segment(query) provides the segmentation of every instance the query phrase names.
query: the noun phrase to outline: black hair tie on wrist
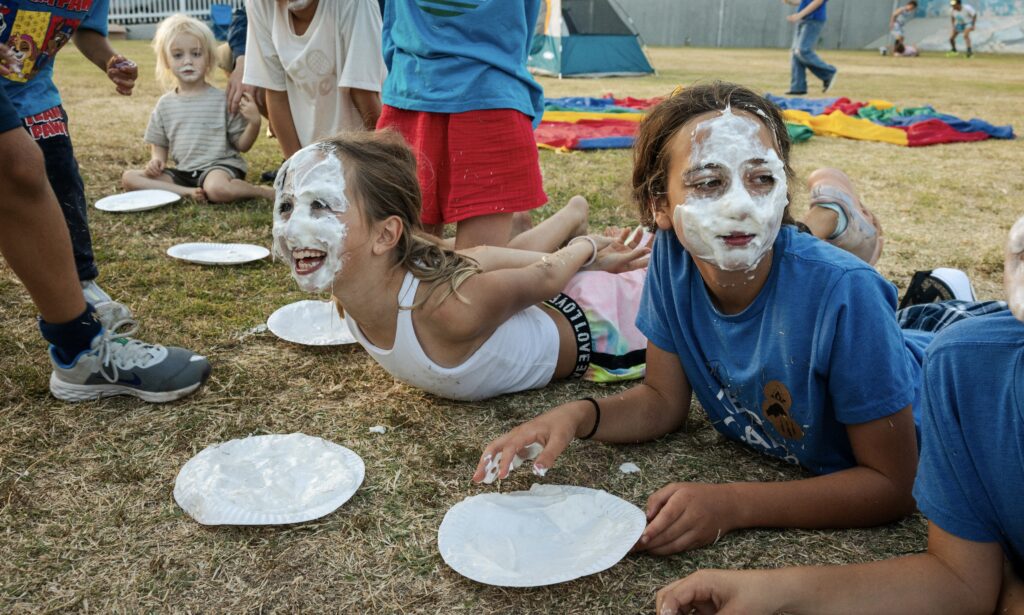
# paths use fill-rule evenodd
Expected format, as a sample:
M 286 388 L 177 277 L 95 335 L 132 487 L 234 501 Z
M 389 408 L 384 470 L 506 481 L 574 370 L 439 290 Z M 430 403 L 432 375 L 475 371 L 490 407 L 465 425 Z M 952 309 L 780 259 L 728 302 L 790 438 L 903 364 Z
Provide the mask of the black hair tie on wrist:
M 592 429 L 588 434 L 580 438 L 582 440 L 586 440 L 592 438 L 596 433 L 600 424 L 601 414 L 601 410 L 597 401 L 590 397 L 581 398 L 584 401 L 588 401 L 593 405 L 595 412 L 595 421 Z

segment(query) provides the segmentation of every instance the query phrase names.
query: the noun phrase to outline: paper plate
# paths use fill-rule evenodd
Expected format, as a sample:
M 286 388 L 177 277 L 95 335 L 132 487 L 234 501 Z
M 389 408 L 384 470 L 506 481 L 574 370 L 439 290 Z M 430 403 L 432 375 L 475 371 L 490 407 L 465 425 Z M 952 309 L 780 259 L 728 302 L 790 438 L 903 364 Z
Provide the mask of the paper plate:
M 325 345 L 353 344 L 356 340 L 350 331 L 347 324 L 338 314 L 333 302 L 327 301 L 304 300 L 281 307 L 272 314 L 267 322 L 268 328 L 276 335 L 284 340 L 299 344 L 320 346 Z
M 269 249 L 260 246 L 247 244 L 201 243 L 185 243 L 174 245 L 166 251 L 169 256 L 182 260 L 194 263 L 212 265 L 230 265 L 248 263 L 266 258 L 269 254 Z
M 173 495 L 178 505 L 197 521 L 205 525 L 267 525 L 297 523 L 319 518 L 335 510 L 352 497 L 362 483 L 365 471 L 362 459 L 351 450 L 323 439 L 299 433 L 247 437 L 209 446 L 187 462 L 177 474 Z
M 105 197 L 97 201 L 93 206 L 97 209 L 110 212 L 135 212 L 153 209 L 175 202 L 181 199 L 180 195 L 170 191 L 153 189 L 128 192 Z
M 625 556 L 640 537 L 646 525 L 645 513 L 632 504 L 604 491 L 572 486 L 534 484 L 529 491 L 483 494 L 467 498 L 450 509 L 445 516 L 438 531 L 438 545 L 442 558 L 454 570 L 465 577 L 484 584 L 512 587 L 536 587 L 564 582 L 610 568 Z

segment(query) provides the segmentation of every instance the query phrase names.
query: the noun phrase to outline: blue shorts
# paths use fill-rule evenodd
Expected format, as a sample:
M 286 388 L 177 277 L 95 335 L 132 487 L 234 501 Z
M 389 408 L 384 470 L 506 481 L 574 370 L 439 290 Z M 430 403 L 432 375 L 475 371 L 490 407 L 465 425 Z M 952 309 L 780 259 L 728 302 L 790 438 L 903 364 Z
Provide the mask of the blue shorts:
M 4 133 L 14 129 L 23 127 L 22 121 L 6 93 L 4 88 L 0 86 L 0 133 Z

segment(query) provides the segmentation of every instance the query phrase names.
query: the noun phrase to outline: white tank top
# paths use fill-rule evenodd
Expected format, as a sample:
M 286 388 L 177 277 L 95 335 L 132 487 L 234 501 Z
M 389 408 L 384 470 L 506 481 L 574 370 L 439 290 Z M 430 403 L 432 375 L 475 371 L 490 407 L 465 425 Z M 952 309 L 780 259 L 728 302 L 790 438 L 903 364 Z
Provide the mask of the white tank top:
M 398 380 L 444 398 L 467 401 L 481 400 L 495 396 L 545 386 L 553 377 L 559 353 L 559 338 L 557 326 L 541 308 L 532 306 L 515 314 L 505 322 L 461 365 L 450 368 L 440 367 L 426 355 L 417 338 L 410 309 L 402 309 L 413 305 L 419 281 L 411 272 L 407 272 L 398 296 L 399 307 L 394 344 L 391 349 L 382 349 L 371 344 L 362 333 L 358 325 L 346 312 L 345 318 L 355 338 L 382 367 Z

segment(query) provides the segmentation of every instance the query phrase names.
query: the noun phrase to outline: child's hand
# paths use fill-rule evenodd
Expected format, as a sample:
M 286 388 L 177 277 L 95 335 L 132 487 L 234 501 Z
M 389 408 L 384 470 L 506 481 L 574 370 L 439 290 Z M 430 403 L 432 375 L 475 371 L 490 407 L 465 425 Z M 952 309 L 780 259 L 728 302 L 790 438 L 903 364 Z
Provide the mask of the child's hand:
M 751 614 L 763 613 L 767 615 L 779 609 L 770 601 L 774 596 L 771 579 L 764 571 L 700 570 L 687 577 L 669 584 L 656 593 L 656 611 L 658 615 L 688 614 L 695 611 L 699 613 L 721 612 Z
M 144 172 L 147 177 L 154 178 L 159 178 L 165 168 L 165 164 L 163 161 L 154 158 L 149 161 L 144 169 Z
M 696 548 L 714 543 L 721 537 L 738 526 L 733 517 L 738 509 L 738 503 L 730 486 L 721 484 L 671 483 L 650 496 L 647 510 L 648 524 L 634 550 L 647 551 L 656 555 L 666 555 Z
M 594 262 L 584 269 L 589 270 L 604 271 L 614 273 L 619 273 L 647 267 L 649 260 L 650 248 L 646 245 L 638 245 L 637 239 L 633 238 L 634 245 L 628 245 L 622 241 L 630 235 L 630 229 L 623 229 L 618 240 L 600 235 L 590 235 L 598 249 Z
M 252 96 L 249 92 L 244 92 L 239 101 L 239 111 L 242 116 L 249 124 L 258 124 L 262 120 L 257 106 Z
M 119 94 L 127 96 L 131 95 L 135 82 L 138 77 L 138 66 L 132 61 L 121 55 L 114 55 L 108 60 L 106 71 L 108 78 L 114 83 Z
M 478 483 L 485 480 L 488 464 L 500 455 L 497 478 L 502 479 L 507 478 L 516 455 L 535 442 L 544 448 L 535 460 L 533 467 L 534 474 L 542 476 L 551 468 L 555 460 L 573 440 L 582 422 L 592 421 L 592 411 L 588 402 L 581 404 L 577 401 L 564 404 L 525 423 L 493 441 L 486 447 L 471 480 Z

